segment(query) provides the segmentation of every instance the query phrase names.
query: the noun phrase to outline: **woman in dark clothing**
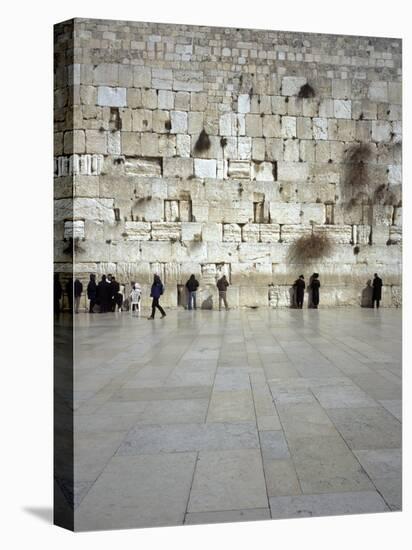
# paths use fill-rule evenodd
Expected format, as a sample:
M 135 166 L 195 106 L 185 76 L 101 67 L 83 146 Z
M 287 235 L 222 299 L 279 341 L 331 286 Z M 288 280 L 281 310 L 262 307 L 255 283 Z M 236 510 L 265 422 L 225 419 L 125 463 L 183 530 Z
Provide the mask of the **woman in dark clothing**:
M 298 279 L 295 281 L 294 286 L 296 293 L 296 306 L 301 309 L 303 308 L 304 296 L 305 285 L 304 276 L 300 275 Z
M 154 275 L 154 280 L 152 285 L 151 290 L 150 296 L 152 297 L 152 314 L 148 319 L 155 319 L 155 309 L 158 308 L 161 314 L 161 318 L 165 318 L 166 314 L 162 307 L 160 306 L 159 301 L 160 296 L 164 293 L 164 288 L 160 278 L 158 275 Z
M 372 307 L 375 307 L 375 301 L 376 303 L 376 307 L 379 308 L 380 301 L 382 296 L 382 287 L 383 283 L 381 278 L 379 277 L 377 273 L 375 273 L 372 285 L 373 286 L 372 299 Z
M 196 279 L 194 274 L 192 274 L 189 279 L 186 283 L 186 287 L 188 291 L 188 310 L 192 310 L 192 302 L 193 304 L 193 309 L 197 310 L 196 309 L 196 292 L 199 286 L 199 282 Z
M 95 276 L 94 274 L 90 274 L 90 280 L 87 287 L 87 296 L 90 302 L 89 309 L 89 313 L 94 313 L 93 309 L 96 303 L 97 297 L 97 287 L 96 283 Z
M 319 275 L 318 273 L 314 273 L 312 276 L 312 280 L 310 286 L 312 293 L 312 303 L 313 307 L 317 309 L 319 304 L 319 290 L 320 286 Z

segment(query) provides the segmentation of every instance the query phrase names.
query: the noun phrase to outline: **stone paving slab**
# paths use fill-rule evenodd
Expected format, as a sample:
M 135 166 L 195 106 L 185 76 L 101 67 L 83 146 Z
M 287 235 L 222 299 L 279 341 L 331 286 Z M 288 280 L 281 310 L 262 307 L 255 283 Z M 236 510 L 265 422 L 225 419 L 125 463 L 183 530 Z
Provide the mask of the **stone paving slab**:
M 167 453 L 208 450 L 249 449 L 259 447 L 259 443 L 255 423 L 251 422 L 238 423 L 176 424 L 145 426 L 139 426 L 130 431 L 117 452 L 118 455 L 126 455 L 156 453 Z
M 207 416 L 207 422 L 228 422 L 251 421 L 255 421 L 255 415 L 251 390 L 249 384 L 249 389 L 233 391 L 213 391 Z
M 201 423 L 205 421 L 209 403 L 208 399 L 195 399 L 191 400 L 179 399 L 169 400 L 149 401 L 144 410 L 139 416 L 135 424 L 162 424 L 189 423 Z
M 328 409 L 328 414 L 334 424 L 350 448 L 355 449 L 366 449 L 399 448 L 401 445 L 401 424 L 394 416 L 382 407 L 369 407 L 367 408 L 344 408 Z
M 112 400 L 117 401 L 155 401 L 165 399 L 165 400 L 178 399 L 201 399 L 208 398 L 212 390 L 212 386 L 192 386 L 174 387 L 160 386 L 162 387 L 127 389 L 129 388 L 122 389 L 113 395 Z
M 75 519 L 76 530 L 114 529 L 183 524 L 187 502 L 196 461 L 196 453 L 179 453 L 175 454 L 144 455 L 123 457 L 115 456 L 78 507 Z
M 387 511 L 388 507 L 377 491 L 365 491 L 360 492 L 321 494 L 290 496 L 272 497 L 270 500 L 271 516 L 275 519 L 298 517 L 327 516 L 347 514 L 377 513 Z
M 184 524 L 190 525 L 201 524 L 210 524 L 230 522 L 230 523 L 237 522 L 259 521 L 266 520 L 271 518 L 269 508 L 258 508 L 256 509 L 228 510 L 211 512 L 202 512 L 188 513 L 186 514 Z
M 244 449 L 243 450 L 204 452 L 200 452 L 195 471 L 188 507 L 188 513 L 199 512 L 263 508 L 268 507 L 268 502 L 260 449 Z

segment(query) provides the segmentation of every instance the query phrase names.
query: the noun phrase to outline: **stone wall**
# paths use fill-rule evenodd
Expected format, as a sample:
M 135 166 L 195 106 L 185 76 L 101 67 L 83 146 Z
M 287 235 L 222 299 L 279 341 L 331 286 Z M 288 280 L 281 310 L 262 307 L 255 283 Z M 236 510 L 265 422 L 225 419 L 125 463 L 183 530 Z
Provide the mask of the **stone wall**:
M 216 278 L 225 272 L 230 280 L 229 299 L 232 306 L 289 306 L 291 284 L 300 273 L 319 272 L 322 285 L 321 305 L 359 305 L 366 282 L 377 271 L 384 280 L 383 305 L 400 306 L 402 218 L 401 185 L 401 41 L 397 39 L 343 36 L 82 19 L 75 19 L 55 27 L 55 270 L 68 274 L 74 251 L 76 275 L 87 283 L 89 273 L 113 273 L 122 282 L 137 280 L 144 286 L 144 301 L 148 304 L 148 291 L 154 272 L 163 278 L 166 288 L 164 301 L 169 307 L 180 304 L 179 291 L 192 272 L 200 279 L 200 304 L 216 307 Z M 333 248 L 325 257 L 291 260 L 290 251 L 299 236 L 327 234 Z

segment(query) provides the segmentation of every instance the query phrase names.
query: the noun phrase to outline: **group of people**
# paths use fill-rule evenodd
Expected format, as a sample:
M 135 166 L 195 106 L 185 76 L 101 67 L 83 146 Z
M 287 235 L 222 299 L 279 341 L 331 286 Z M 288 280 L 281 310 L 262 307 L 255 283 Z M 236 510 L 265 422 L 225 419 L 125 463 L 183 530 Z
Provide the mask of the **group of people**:
M 308 289 L 310 292 L 310 307 L 317 309 L 319 304 L 320 294 L 320 282 L 318 273 L 313 273 L 309 281 Z M 299 309 L 303 309 L 304 296 L 306 285 L 304 275 L 300 275 L 293 285 L 294 293 L 294 299 L 296 307 Z M 374 308 L 376 303 L 376 308 L 379 308 L 382 295 L 383 280 L 375 272 L 372 284 L 372 300 L 370 306 Z
M 95 313 L 94 309 L 97 304 L 101 313 L 122 311 L 125 300 L 125 285 L 118 282 L 114 276 L 110 274 L 101 276 L 101 280 L 97 283 L 95 274 L 91 274 L 86 290 L 89 303 L 89 313 Z M 80 301 L 83 291 L 83 285 L 79 279 L 68 278 L 65 288 L 68 299 L 70 312 L 73 312 L 73 298 L 75 314 L 79 312 Z M 156 308 L 160 313 L 162 318 L 167 316 L 159 301 L 164 292 L 164 287 L 159 275 L 154 275 L 150 295 L 152 299 L 151 314 L 147 319 L 151 320 L 155 318 Z M 193 273 L 185 284 L 188 298 L 187 310 L 197 309 L 196 295 L 200 284 Z M 318 308 L 320 296 L 320 282 L 318 273 L 312 273 L 308 287 L 310 294 L 310 307 Z M 131 291 L 129 295 L 129 308 L 132 313 L 136 311 L 140 314 L 140 306 L 142 290 L 139 283 L 131 281 Z M 306 285 L 303 273 L 293 284 L 295 305 L 299 310 L 303 308 Z M 229 283 L 224 274 L 216 283 L 219 294 L 219 311 L 223 304 L 226 310 L 230 309 L 227 300 L 227 290 Z M 372 287 L 372 302 L 371 307 L 379 308 L 382 292 L 382 279 L 375 272 Z M 61 311 L 60 301 L 63 295 L 63 289 L 59 279 L 59 275 L 57 272 L 54 277 L 54 311 L 57 316 Z

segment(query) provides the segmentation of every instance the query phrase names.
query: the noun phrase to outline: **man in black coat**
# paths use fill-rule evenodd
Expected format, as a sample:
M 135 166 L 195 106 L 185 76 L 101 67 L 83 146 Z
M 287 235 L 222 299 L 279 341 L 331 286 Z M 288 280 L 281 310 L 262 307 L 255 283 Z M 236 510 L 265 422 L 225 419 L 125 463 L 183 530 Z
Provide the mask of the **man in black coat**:
M 196 309 L 196 293 L 199 286 L 199 283 L 196 278 L 194 274 L 192 274 L 189 279 L 186 283 L 186 287 L 188 292 L 188 310 L 192 310 L 192 303 L 193 305 L 193 309 L 197 310 Z
M 294 285 L 296 293 L 296 304 L 297 308 L 301 309 L 303 308 L 304 296 L 305 285 L 304 276 L 300 275 L 298 279 L 295 281 Z
M 110 305 L 110 286 L 107 281 L 105 275 L 102 275 L 101 281 L 98 283 L 97 292 L 98 301 L 100 305 L 100 313 L 105 313 L 109 311 Z
M 312 294 L 312 302 L 313 308 L 317 309 L 319 304 L 319 291 L 320 287 L 319 274 L 317 273 L 313 273 L 311 280 L 310 286 Z
M 55 273 L 54 276 L 54 313 L 56 316 L 56 318 L 59 318 L 60 312 L 60 300 L 62 297 L 63 292 L 59 277 L 59 273 Z
M 383 283 L 381 278 L 379 277 L 377 273 L 375 273 L 374 276 L 373 282 L 372 303 L 372 307 L 375 307 L 375 301 L 376 303 L 376 307 L 379 308 L 381 298 L 382 294 L 382 287 Z
M 75 313 L 79 313 L 79 309 L 80 301 L 83 289 L 83 286 L 81 282 L 77 277 L 74 283 L 74 288 L 75 308 Z
M 112 276 L 111 281 L 111 311 L 113 312 L 115 311 L 115 307 L 118 302 L 118 295 L 120 288 L 120 284 L 116 281 L 115 276 Z
M 89 313 L 94 313 L 93 309 L 96 303 L 97 299 L 97 286 L 94 274 L 90 274 L 90 280 L 87 287 L 87 296 L 90 302 L 89 309 Z

